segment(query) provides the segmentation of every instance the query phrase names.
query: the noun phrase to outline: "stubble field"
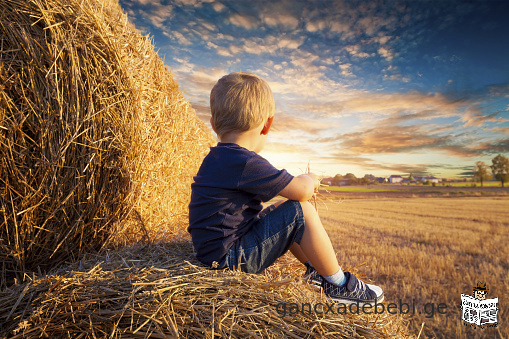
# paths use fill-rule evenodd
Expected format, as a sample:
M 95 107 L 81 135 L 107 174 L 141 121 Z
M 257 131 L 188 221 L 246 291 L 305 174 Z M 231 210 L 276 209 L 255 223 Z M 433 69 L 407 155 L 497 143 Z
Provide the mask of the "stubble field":
M 318 205 L 318 211 L 332 241 L 341 265 L 345 268 L 357 266 L 364 263 L 359 270 L 384 289 L 386 306 L 390 303 L 407 303 L 410 309 L 404 317 L 408 319 L 411 332 L 418 336 L 421 331 L 420 338 L 509 338 L 509 301 L 506 297 L 509 293 L 509 196 L 468 197 L 401 197 L 395 198 L 385 197 L 338 200 L 339 195 Z M 486 282 L 489 289 L 488 298 L 499 297 L 498 328 L 473 328 L 465 326 L 461 319 L 460 298 L 462 293 L 472 295 L 472 290 L 478 281 Z M 404 306 L 397 312 L 409 309 Z

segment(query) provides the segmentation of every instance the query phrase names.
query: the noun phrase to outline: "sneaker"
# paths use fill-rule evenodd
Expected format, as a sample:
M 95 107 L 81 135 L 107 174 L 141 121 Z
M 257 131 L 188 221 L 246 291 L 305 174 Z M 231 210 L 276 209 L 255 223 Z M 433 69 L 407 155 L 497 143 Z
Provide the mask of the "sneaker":
M 359 302 L 359 305 L 381 303 L 384 299 L 383 291 L 379 286 L 367 284 L 357 278 L 356 276 L 349 272 L 344 272 L 346 279 L 346 284 L 342 286 L 335 285 L 322 278 L 322 283 L 321 285 L 326 295 L 333 301 L 347 304 Z
M 314 267 L 306 263 L 306 271 L 304 277 L 304 279 L 308 281 L 309 284 L 315 287 L 320 288 L 322 284 L 322 276 L 318 273 Z

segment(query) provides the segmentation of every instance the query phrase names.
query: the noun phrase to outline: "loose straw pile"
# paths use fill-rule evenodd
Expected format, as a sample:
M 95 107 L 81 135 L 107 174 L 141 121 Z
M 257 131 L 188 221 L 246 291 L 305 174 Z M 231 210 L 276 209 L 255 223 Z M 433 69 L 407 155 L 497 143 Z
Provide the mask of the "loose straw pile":
M 133 243 L 142 239 L 152 241 L 184 228 L 187 222 L 189 195 L 192 178 L 213 140 L 209 131 L 196 115 L 154 49 L 150 39 L 141 35 L 128 22 L 117 2 L 112 0 L 2 0 L 0 8 L 0 288 L 24 279 L 25 272 L 45 270 L 64 260 L 80 258 L 84 252 L 96 250 L 108 245 L 121 245 Z
M 408 338 L 405 326 L 400 316 L 384 314 L 379 315 L 319 314 L 312 311 L 295 314 L 283 316 L 276 310 L 282 310 L 281 303 L 309 303 L 313 305 L 327 302 L 326 298 L 300 279 L 305 267 L 286 255 L 262 274 L 255 275 L 234 271 L 214 271 L 202 267 L 195 261 L 190 243 L 185 241 L 139 247 L 132 247 L 98 256 L 91 255 L 77 264 L 46 277 L 29 279 L 24 283 L 0 293 L 0 322 L 4 324 L 1 335 L 13 338 L 65 337 L 82 338 L 202 338 L 226 337 L 239 338 L 312 338 L 318 337 L 341 338 Z

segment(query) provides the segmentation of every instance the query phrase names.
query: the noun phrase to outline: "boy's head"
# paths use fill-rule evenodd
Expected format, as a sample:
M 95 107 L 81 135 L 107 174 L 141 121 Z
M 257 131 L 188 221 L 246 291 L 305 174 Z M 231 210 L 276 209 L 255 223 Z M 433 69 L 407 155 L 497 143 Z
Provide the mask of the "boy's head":
M 219 138 L 230 132 L 242 132 L 247 131 L 267 121 L 268 118 L 274 116 L 275 106 L 273 95 L 269 85 L 262 79 L 254 74 L 240 72 L 236 72 L 224 76 L 216 83 L 211 92 L 210 97 L 210 104 L 212 115 L 211 121 Z

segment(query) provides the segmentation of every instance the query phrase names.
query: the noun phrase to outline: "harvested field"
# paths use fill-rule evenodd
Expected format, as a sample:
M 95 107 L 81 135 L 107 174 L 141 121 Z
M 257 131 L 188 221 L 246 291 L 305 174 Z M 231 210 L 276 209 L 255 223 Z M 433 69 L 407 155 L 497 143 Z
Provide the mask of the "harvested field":
M 452 338 L 509 338 L 509 303 L 506 296 L 509 292 L 509 215 L 509 197 L 453 198 L 386 198 L 331 200 L 319 205 L 319 212 L 336 250 L 340 263 L 346 267 L 366 262 L 363 272 L 383 288 L 386 296 L 385 303 L 415 303 L 417 312 L 404 315 L 410 322 L 411 333 L 417 334 L 423 328 L 421 337 Z M 473 329 L 462 324 L 460 307 L 460 293 L 472 295 L 472 290 L 478 281 L 485 281 L 490 289 L 487 298 L 499 297 L 498 328 Z M 446 314 L 438 314 L 437 307 L 440 303 L 447 304 Z M 426 315 L 424 308 L 426 303 L 433 303 L 435 308 L 432 317 L 430 306 Z

